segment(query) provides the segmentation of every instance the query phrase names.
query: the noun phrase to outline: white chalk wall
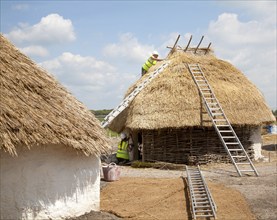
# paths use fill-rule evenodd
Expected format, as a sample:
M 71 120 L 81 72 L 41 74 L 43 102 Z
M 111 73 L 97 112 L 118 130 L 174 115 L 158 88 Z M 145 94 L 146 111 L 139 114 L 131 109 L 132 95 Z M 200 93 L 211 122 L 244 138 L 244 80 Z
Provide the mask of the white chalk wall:
M 79 216 L 92 210 L 98 211 L 100 207 L 100 162 L 99 158 L 95 156 L 87 157 L 82 153 L 75 150 L 73 148 L 60 145 L 51 146 L 35 147 L 30 150 L 21 148 L 18 148 L 18 157 L 13 157 L 1 150 L 0 163 L 0 185 L 1 198 L 0 211 L 1 219 L 61 219 L 70 217 Z
M 256 127 L 251 130 L 251 135 L 249 140 L 252 142 L 252 146 L 254 151 L 254 160 L 258 160 L 262 158 L 263 158 L 263 156 L 261 152 L 262 143 L 261 128 L 260 126 Z

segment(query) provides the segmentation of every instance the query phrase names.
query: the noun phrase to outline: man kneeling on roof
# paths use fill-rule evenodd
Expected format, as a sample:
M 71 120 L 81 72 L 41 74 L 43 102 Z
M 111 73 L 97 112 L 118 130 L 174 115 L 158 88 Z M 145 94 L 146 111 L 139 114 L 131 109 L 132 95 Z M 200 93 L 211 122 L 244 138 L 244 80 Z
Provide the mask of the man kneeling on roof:
M 159 59 L 158 57 L 159 55 L 157 51 L 154 51 L 152 54 L 144 64 L 143 63 L 142 70 L 142 76 L 147 73 L 147 72 L 150 68 L 151 67 L 157 63 L 157 61 L 161 61 L 165 59 Z
M 125 133 L 121 133 L 120 138 L 121 136 L 121 140 L 118 145 L 118 149 L 117 152 L 116 157 L 118 161 L 118 164 L 123 164 L 129 162 L 129 159 L 128 144 L 129 146 L 128 142 L 128 138 L 126 134 Z

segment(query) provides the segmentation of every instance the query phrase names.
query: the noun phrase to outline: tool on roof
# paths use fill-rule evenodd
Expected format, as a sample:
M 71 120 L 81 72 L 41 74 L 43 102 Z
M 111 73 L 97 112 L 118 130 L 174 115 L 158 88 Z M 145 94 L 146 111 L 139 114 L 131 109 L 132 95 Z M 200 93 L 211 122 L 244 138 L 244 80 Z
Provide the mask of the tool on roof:
M 258 173 L 248 155 L 236 134 L 232 127 L 216 97 L 203 72 L 201 69 L 199 64 L 188 64 L 189 71 L 192 75 L 193 79 L 196 84 L 204 102 L 208 114 L 212 120 L 213 125 L 217 133 L 229 156 L 239 175 L 241 177 L 243 172 L 245 174 L 254 173 L 258 177 Z

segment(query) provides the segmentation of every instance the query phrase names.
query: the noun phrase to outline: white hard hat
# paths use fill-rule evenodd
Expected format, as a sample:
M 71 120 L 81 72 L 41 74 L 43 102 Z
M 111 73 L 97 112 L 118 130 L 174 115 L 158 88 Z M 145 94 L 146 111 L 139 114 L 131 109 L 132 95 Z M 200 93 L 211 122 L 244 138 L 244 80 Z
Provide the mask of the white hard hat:
M 156 51 L 152 51 L 154 52 L 151 54 L 155 55 L 159 55 L 160 54 Z
M 125 139 L 126 138 L 126 134 L 125 133 L 121 133 L 120 135 L 121 139 Z

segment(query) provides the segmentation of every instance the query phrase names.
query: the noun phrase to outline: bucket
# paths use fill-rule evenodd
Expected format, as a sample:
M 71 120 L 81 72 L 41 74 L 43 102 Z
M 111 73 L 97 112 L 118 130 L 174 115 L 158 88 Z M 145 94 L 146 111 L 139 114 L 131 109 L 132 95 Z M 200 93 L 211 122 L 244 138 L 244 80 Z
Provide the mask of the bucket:
M 273 134 L 277 134 L 277 126 L 276 125 L 272 125 L 270 133 Z
M 114 163 L 110 163 L 110 164 L 106 166 L 102 166 L 103 174 L 105 182 L 106 181 L 115 181 L 119 180 L 120 172 L 120 168 Z
M 270 125 L 266 128 L 268 128 L 268 133 L 273 134 L 277 134 L 277 126 L 275 125 Z

